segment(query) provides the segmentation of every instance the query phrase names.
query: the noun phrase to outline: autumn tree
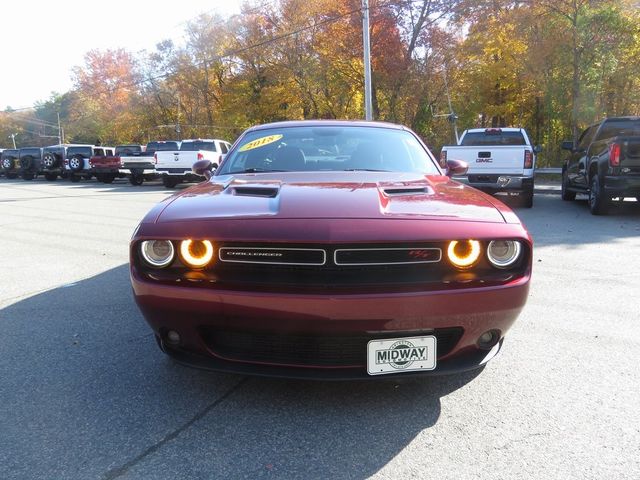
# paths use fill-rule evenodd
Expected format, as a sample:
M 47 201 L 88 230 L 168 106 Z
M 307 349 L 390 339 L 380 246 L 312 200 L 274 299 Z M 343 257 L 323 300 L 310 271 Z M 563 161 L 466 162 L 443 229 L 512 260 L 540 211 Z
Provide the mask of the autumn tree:
M 131 108 L 132 99 L 137 95 L 138 78 L 135 58 L 123 49 L 102 51 L 92 50 L 85 55 L 84 65 L 74 68 L 73 75 L 76 96 L 75 101 L 67 119 L 69 123 L 69 134 L 75 141 L 92 142 L 99 140 L 109 143 L 125 142 L 140 138 L 141 134 Z

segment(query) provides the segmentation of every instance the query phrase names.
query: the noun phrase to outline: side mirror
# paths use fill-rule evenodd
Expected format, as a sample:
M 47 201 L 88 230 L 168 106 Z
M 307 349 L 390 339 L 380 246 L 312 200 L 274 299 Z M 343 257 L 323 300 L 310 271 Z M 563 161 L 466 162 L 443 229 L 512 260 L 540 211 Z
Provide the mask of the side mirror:
M 537 145 L 533 147 L 533 152 L 537 154 L 541 152 L 542 151 L 542 147 L 539 145 Z
M 455 175 L 463 175 L 467 173 L 468 169 L 468 165 L 466 162 L 459 160 L 451 159 L 446 161 L 446 170 L 445 172 L 446 176 L 451 177 Z
M 574 151 L 574 142 L 572 141 L 563 141 L 561 145 L 561 148 L 564 150 Z
M 207 180 L 211 178 L 212 174 L 212 171 L 218 167 L 217 163 L 213 163 L 209 160 L 199 160 L 193 164 L 192 169 L 193 173 L 197 175 L 204 176 Z

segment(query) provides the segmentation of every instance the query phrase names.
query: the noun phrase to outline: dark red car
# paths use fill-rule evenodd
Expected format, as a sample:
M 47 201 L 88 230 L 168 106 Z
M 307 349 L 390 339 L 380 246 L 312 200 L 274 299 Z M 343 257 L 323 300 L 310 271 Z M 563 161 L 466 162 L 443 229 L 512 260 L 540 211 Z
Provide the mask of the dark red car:
M 450 160 L 445 173 L 424 144 L 406 127 L 382 123 L 334 121 L 306 121 L 268 124 L 246 130 L 208 181 L 178 193 L 155 206 L 139 225 L 131 242 L 131 276 L 136 302 L 153 330 L 162 350 L 181 362 L 203 368 L 255 374 L 312 378 L 361 378 L 385 374 L 460 372 L 482 366 L 499 352 L 505 335 L 526 302 L 531 272 L 532 241 L 517 216 L 497 199 L 451 180 L 448 175 L 463 173 L 465 164 Z M 210 162 L 204 161 L 193 166 L 201 175 Z

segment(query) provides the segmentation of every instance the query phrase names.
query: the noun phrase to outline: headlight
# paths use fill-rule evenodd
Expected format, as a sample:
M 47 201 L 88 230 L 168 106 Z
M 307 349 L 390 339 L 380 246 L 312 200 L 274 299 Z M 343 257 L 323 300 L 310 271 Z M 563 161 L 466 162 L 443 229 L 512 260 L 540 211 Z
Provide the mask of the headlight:
M 142 241 L 140 249 L 143 258 L 151 267 L 160 268 L 167 266 L 173 261 L 174 255 L 174 248 L 172 243 L 168 240 L 151 240 L 147 241 Z
M 203 268 L 213 259 L 214 249 L 212 243 L 207 240 L 183 240 L 180 245 L 180 256 L 187 266 L 194 268 Z
M 496 240 L 489 243 L 487 250 L 487 257 L 492 265 L 498 268 L 507 268 L 514 264 L 520 257 L 521 251 L 522 250 L 520 241 L 503 240 Z
M 456 267 L 462 269 L 472 267 L 478 260 L 480 258 L 481 250 L 480 242 L 475 240 L 465 240 L 463 241 L 451 241 L 448 246 L 447 253 L 450 262 Z

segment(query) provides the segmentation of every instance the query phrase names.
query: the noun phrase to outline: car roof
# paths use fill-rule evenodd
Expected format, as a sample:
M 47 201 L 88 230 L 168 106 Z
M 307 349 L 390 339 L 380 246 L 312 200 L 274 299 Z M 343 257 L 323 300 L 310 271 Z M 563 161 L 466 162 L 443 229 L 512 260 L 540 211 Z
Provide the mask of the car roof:
M 472 133 L 484 132 L 490 130 L 499 130 L 507 132 L 519 132 L 525 129 L 518 127 L 491 127 L 489 128 L 479 128 L 467 129 L 467 132 Z
M 87 144 L 59 144 L 55 145 L 50 145 L 42 148 L 56 148 L 75 147 L 89 147 L 93 145 Z
M 182 140 L 183 143 L 196 142 L 213 142 L 217 141 L 220 142 L 224 142 L 229 143 L 224 140 L 220 139 L 203 139 L 199 138 L 197 139 L 188 139 Z
M 640 120 L 640 116 L 617 116 L 615 117 L 608 117 L 601 120 L 601 121 L 616 120 L 636 120 L 634 121 Z
M 249 128 L 247 131 L 256 131 L 277 128 L 306 127 L 325 126 L 337 126 L 374 127 L 401 130 L 408 130 L 407 128 L 401 125 L 385 122 L 358 120 L 299 120 L 295 121 L 288 121 L 276 122 L 258 125 Z

